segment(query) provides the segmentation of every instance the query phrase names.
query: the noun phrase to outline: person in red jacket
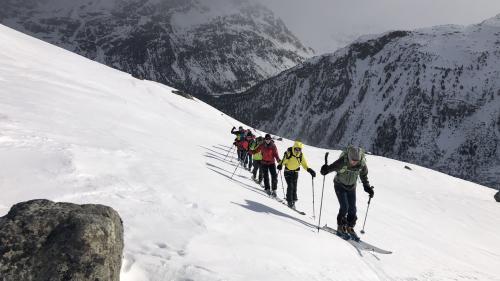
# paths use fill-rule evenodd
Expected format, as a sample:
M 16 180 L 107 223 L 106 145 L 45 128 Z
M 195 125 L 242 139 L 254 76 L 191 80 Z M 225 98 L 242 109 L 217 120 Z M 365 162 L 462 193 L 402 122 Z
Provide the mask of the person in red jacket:
M 269 134 L 265 134 L 264 143 L 257 148 L 256 153 L 261 152 L 262 156 L 261 167 L 264 179 L 264 183 L 267 194 L 273 197 L 276 197 L 277 183 L 278 182 L 277 175 L 276 164 L 275 159 L 278 163 L 282 161 L 280 160 L 277 148 Z M 271 174 L 271 185 L 270 187 L 269 180 L 269 174 Z

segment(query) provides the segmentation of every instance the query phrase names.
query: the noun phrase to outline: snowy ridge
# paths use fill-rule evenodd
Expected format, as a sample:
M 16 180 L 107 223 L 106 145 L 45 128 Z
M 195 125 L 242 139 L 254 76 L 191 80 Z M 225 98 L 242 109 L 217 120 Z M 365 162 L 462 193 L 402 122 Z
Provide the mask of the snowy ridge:
M 15 29 L 135 76 L 175 86 L 180 89 L 196 95 L 226 94 L 244 91 L 258 82 L 272 76 L 301 62 L 312 55 L 312 49 L 304 47 L 301 43 L 271 11 L 261 5 L 255 5 L 248 1 L 219 0 L 211 1 L 187 0 L 183 1 L 173 0 L 128 0 L 124 1 L 112 0 L 101 1 L 85 0 L 72 1 L 50 0 L 41 1 L 21 0 L 6 0 L 0 12 L 0 22 Z
M 264 195 L 261 189 L 251 181 L 249 173 L 240 169 L 230 181 L 235 163 L 225 158 L 231 141 L 230 124 L 241 124 L 204 103 L 172 94 L 172 88 L 154 82 L 137 80 L 128 75 L 27 36 L 0 25 L 0 159 L 0 215 L 4 214 L 17 201 L 40 198 L 79 203 L 100 203 L 112 206 L 122 215 L 125 229 L 125 250 L 121 281 L 179 280 L 382 280 L 499 280 L 500 259 L 497 251 L 500 247 L 499 221 L 500 211 L 490 189 L 411 164 L 412 172 L 403 168 L 406 163 L 375 156 L 368 156 L 370 182 L 376 187 L 363 239 L 379 247 L 393 251 L 393 255 L 379 255 L 357 250 L 350 244 L 325 232 L 316 233 L 311 217 L 312 209 L 311 178 L 303 171 L 300 176 L 297 207 L 308 213 L 303 217 Z M 322 222 L 334 226 L 338 206 L 332 188 L 332 175 L 326 179 Z M 304 151 L 310 166 L 318 171 L 326 150 L 305 146 Z M 364 217 L 367 197 L 361 190 L 358 194 L 359 225 Z M 322 178 L 315 178 L 316 216 L 318 214 Z M 281 153 L 292 143 L 286 140 L 277 144 Z M 340 151 L 330 151 L 330 162 L 339 155 Z M 277 189 L 281 196 L 281 182 Z
M 338 148 L 350 143 L 358 144 L 377 154 L 430 167 L 458 177 L 494 187 L 499 187 L 498 171 L 500 167 L 500 44 L 499 16 L 479 24 L 467 26 L 449 25 L 411 31 L 394 31 L 375 36 L 367 36 L 334 53 L 316 57 L 260 84 L 249 90 L 240 97 L 230 97 L 219 101 L 218 107 L 249 124 L 291 138 L 298 137 L 310 144 L 326 147 Z M 264 104 L 273 110 L 266 112 L 253 110 L 257 104 Z

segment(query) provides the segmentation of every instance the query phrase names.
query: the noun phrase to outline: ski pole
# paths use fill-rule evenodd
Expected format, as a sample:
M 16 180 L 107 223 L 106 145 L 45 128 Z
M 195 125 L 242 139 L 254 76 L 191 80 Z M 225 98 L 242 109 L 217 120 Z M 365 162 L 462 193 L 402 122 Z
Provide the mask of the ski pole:
M 281 180 L 282 190 L 284 197 L 285 201 L 287 199 L 286 196 L 284 189 L 283 178 L 281 171 L 281 169 L 279 172 Z
M 231 177 L 231 179 L 232 179 L 234 175 L 240 164 L 240 161 L 238 161 L 238 163 Z
M 315 202 L 314 187 L 314 179 L 315 178 L 311 177 L 312 181 L 312 191 L 313 207 L 313 220 L 315 220 Z
M 320 209 L 318 225 L 317 229 L 319 234 L 320 225 L 321 221 L 322 207 L 324 191 L 326 175 L 324 175 L 323 182 L 322 192 L 321 197 Z M 327 165 L 328 160 L 328 152 L 326 152 L 325 155 L 325 165 Z
M 242 164 L 244 169 L 246 169 L 247 164 L 249 163 L 248 154 L 249 156 L 248 150 L 247 152 L 245 149 L 243 158 L 243 162 Z
M 365 232 L 365 230 L 364 230 L 367 217 L 369 208 L 370 207 L 371 197 L 369 199 L 367 208 L 364 221 L 363 225 L 363 229 L 359 232 L 362 234 L 366 233 Z

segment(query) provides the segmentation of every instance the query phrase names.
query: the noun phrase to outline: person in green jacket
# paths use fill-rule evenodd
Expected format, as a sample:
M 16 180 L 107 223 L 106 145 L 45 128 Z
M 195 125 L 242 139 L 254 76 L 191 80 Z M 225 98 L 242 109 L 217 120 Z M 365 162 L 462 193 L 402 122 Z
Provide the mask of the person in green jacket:
M 261 184 L 263 179 L 263 175 L 261 169 L 262 153 L 260 152 L 255 152 L 257 153 L 252 153 L 253 163 L 252 180 L 253 180 L 258 183 Z M 256 150 L 263 142 L 263 137 L 260 136 L 250 142 L 249 148 L 252 152 Z M 258 173 L 258 180 L 257 177 L 257 171 Z
M 284 175 L 287 185 L 287 191 L 286 198 L 289 208 L 295 208 L 295 203 L 298 199 L 297 194 L 297 185 L 299 172 L 301 165 L 314 178 L 316 175 L 315 171 L 309 167 L 306 159 L 302 150 L 304 145 L 299 141 L 295 141 L 293 147 L 288 148 L 284 154 L 281 162 L 277 167 L 278 171 L 285 167 Z
M 359 176 L 364 187 L 364 191 L 368 193 L 371 199 L 374 195 L 374 187 L 370 186 L 367 175 L 368 175 L 368 170 L 364 150 L 358 147 L 350 146 L 340 155 L 339 159 L 330 165 L 323 165 L 320 172 L 322 175 L 326 175 L 331 172 L 335 171 L 337 173 L 334 179 L 334 189 L 339 202 L 340 208 L 337 217 L 337 232 L 341 235 L 348 234 L 355 238 L 358 237 L 354 229 L 357 220 L 356 197 L 356 184 Z

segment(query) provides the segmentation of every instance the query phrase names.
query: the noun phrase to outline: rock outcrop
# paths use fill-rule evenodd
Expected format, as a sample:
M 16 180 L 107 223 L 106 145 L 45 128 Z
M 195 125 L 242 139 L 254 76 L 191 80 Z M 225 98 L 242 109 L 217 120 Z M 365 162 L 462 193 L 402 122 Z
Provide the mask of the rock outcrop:
M 119 281 L 123 247 L 123 229 L 122 222 L 117 212 L 109 207 L 101 205 L 79 205 L 68 203 L 57 203 L 47 200 L 32 200 L 14 205 L 6 216 L 0 218 L 0 281 L 40 281 L 55 280 L 88 281 Z

